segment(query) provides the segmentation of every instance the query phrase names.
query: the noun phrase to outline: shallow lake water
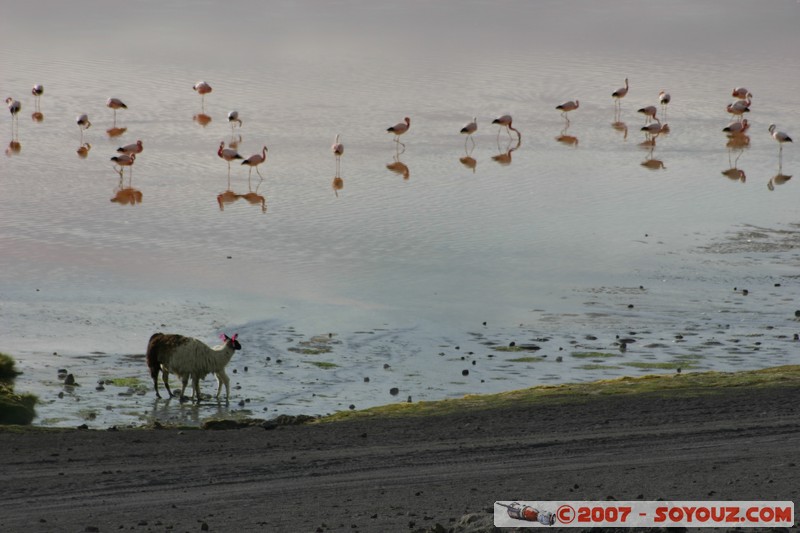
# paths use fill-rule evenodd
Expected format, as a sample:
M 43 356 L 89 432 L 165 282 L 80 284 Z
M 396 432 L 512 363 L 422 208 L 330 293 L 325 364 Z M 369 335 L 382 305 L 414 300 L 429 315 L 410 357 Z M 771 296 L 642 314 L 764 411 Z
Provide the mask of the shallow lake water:
M 763 4 L 741 1 L 674 2 L 668 11 L 651 1 L 433 2 L 231 2 L 141 1 L 120 13 L 115 1 L 0 2 L 0 96 L 21 100 L 18 127 L 4 109 L 0 129 L 6 156 L 0 157 L 0 350 L 14 355 L 22 372 L 15 387 L 40 396 L 38 424 L 109 426 L 157 419 L 194 423 L 217 414 L 268 417 L 278 414 L 319 414 L 400 401 L 434 400 L 531 386 L 661 372 L 750 369 L 797 362 L 800 222 L 795 179 L 800 159 L 793 143 L 780 150 L 767 126 L 800 136 L 800 113 L 794 97 L 800 82 L 800 3 L 787 0 Z M 180 332 L 214 344 L 219 332 L 238 333 L 244 349 L 231 361 L 232 403 L 191 406 L 156 400 L 142 354 L 154 331 Z M 735 139 L 720 131 L 734 118 L 725 110 L 737 85 L 752 91 L 748 136 Z M 673 98 L 657 115 L 671 130 L 648 143 L 639 108 L 657 104 L 661 89 Z M 234 142 L 244 158 L 268 148 L 267 159 L 255 172 L 234 161 L 230 168 L 216 153 L 221 141 Z M 122 180 L 110 161 L 117 147 L 142 140 L 144 148 Z M 385 130 L 406 117 L 412 121 L 400 147 Z M 491 124 L 495 116 L 512 114 L 520 139 Z M 339 174 L 330 147 L 337 133 L 345 146 Z M 575 98 L 581 103 L 566 121 L 554 107 Z M 617 109 L 611 95 L 627 78 L 631 87 Z M 458 131 L 475 116 L 479 126 L 471 142 Z M 121 98 L 129 107 L 114 113 L 104 105 L 108 97 Z M 214 88 L 203 100 L 191 87 L 200 79 Z M 86 112 L 93 125 L 82 134 L 74 120 Z M 73 373 L 79 386 L 65 388 L 59 369 Z M 44 84 L 38 115 L 30 87 Z M 226 115 L 237 109 L 243 124 L 232 128 Z M 210 376 L 202 391 L 216 392 Z

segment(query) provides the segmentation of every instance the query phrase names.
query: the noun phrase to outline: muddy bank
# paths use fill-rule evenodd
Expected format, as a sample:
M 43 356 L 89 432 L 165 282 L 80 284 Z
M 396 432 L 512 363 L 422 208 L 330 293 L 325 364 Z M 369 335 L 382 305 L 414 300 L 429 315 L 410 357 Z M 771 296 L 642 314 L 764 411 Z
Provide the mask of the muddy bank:
M 0 483 L 3 506 L 0 528 L 5 531 L 110 531 L 119 529 L 138 531 L 293 531 L 430 531 L 438 524 L 447 531 L 465 514 L 490 512 L 495 500 L 617 499 L 796 500 L 800 495 L 797 483 L 800 430 L 797 424 L 800 390 L 792 380 L 779 380 L 770 386 L 743 386 L 685 392 L 653 391 L 635 395 L 586 395 L 559 402 L 505 404 L 487 408 L 456 409 L 440 415 L 360 418 L 339 422 L 219 431 L 184 429 L 98 431 L 94 430 L 33 429 L 0 431 Z

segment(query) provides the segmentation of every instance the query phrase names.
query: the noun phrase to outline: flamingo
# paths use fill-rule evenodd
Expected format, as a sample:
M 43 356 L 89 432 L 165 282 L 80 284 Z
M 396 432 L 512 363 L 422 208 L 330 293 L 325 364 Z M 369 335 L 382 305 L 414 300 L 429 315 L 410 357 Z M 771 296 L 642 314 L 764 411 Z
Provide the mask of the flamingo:
M 42 84 L 36 84 L 32 86 L 31 92 L 35 99 L 35 110 L 39 111 L 40 107 L 40 97 L 44 92 L 44 88 Z
M 127 105 L 118 98 L 109 98 L 106 103 L 106 106 L 112 109 L 114 113 L 114 126 L 116 126 L 116 109 L 127 109 Z
M 753 97 L 752 93 L 747 89 L 743 87 L 738 87 L 733 89 L 732 94 L 733 97 L 741 99 L 749 99 Z
M 662 108 L 662 113 L 666 118 L 666 109 L 671 100 L 671 95 L 663 90 L 659 92 L 659 102 Z
M 749 99 L 747 100 L 738 100 L 732 104 L 728 104 L 727 109 L 728 113 L 738 116 L 740 121 L 743 114 L 750 111 L 749 107 L 751 102 Z
M 257 167 L 266 160 L 266 154 L 268 150 L 266 146 L 264 146 L 261 153 L 252 155 L 241 163 L 243 165 L 248 165 L 250 168 L 248 176 L 248 181 L 250 181 L 252 170 L 255 166 L 257 172 L 259 176 L 263 179 Z
M 143 145 L 141 140 L 137 140 L 137 142 L 133 144 L 129 144 L 118 148 L 117 151 L 118 153 L 127 154 L 140 154 L 143 150 Z
M 645 131 L 649 140 L 661 133 L 666 133 L 670 130 L 668 124 L 661 124 L 660 122 L 656 122 L 642 127 L 640 131 Z
M 221 158 L 228 162 L 228 175 L 229 189 L 230 187 L 230 161 L 238 159 L 244 159 L 235 149 L 229 148 L 225 148 L 225 142 L 221 141 L 217 154 Z
M 242 125 L 242 121 L 239 119 L 239 115 L 238 111 L 234 110 L 228 113 L 228 120 L 231 126 L 232 132 L 233 132 L 235 122 L 238 122 L 239 127 L 243 126 Z
M 472 121 L 464 125 L 460 131 L 461 134 L 465 134 L 467 136 L 465 140 L 465 150 L 466 148 L 467 140 L 472 140 L 473 146 L 474 148 L 474 140 L 472 136 L 477 130 L 477 118 L 473 117 Z
M 206 94 L 211 93 L 213 89 L 207 82 L 203 81 L 199 81 L 192 87 L 196 92 L 201 95 L 201 108 L 204 109 L 204 98 Z
M 728 133 L 732 135 L 741 134 L 745 133 L 749 128 L 749 123 L 747 119 L 743 119 L 742 121 L 733 121 L 728 124 L 722 131 Z
M 18 135 L 18 114 L 21 109 L 21 103 L 17 100 L 13 99 L 12 97 L 8 97 L 5 101 L 8 106 L 10 112 L 12 116 L 12 138 L 16 137 L 15 136 L 15 122 L 16 124 L 16 130 Z
M 514 128 L 512 124 L 513 120 L 511 116 L 507 114 L 496 118 L 492 122 L 492 124 L 497 124 L 505 128 L 510 138 L 511 138 L 510 129 L 516 132 L 518 136 L 518 141 L 522 142 L 521 141 L 521 134 L 518 130 Z M 499 136 L 500 130 L 498 130 L 498 142 L 499 140 Z
M 120 168 L 119 170 L 114 169 L 120 174 L 120 178 L 122 179 L 125 165 L 131 167 L 130 173 L 130 177 L 132 177 L 132 166 L 135 162 L 136 154 L 135 153 L 131 154 L 124 154 L 117 156 L 112 157 L 111 160 L 115 162 Z
M 647 124 L 654 120 L 658 121 L 657 117 L 656 119 L 657 110 L 656 106 L 651 105 L 638 109 L 637 112 L 645 115 L 645 124 Z
M 620 99 L 625 97 L 627 95 L 629 88 L 628 78 L 625 78 L 625 86 L 616 90 L 612 93 L 612 97 L 616 99 L 616 104 L 619 108 L 620 104 Z
M 91 127 L 91 122 L 90 122 L 87 114 L 82 114 L 77 117 L 76 122 L 80 129 L 81 133 L 81 144 L 83 144 L 83 134 L 85 130 Z
M 389 127 L 386 131 L 394 134 L 394 141 L 400 145 L 405 149 L 405 144 L 401 143 L 399 139 L 400 136 L 407 132 L 410 127 L 410 117 L 405 117 L 403 122 L 401 122 L 393 126 Z
M 784 143 L 789 142 L 793 142 L 791 138 L 784 132 L 780 131 L 776 131 L 776 124 L 770 124 L 768 130 L 772 136 L 779 144 L 779 154 L 782 154 L 782 148 Z
M 568 121 L 567 113 L 574 110 L 579 108 L 579 100 L 575 99 L 577 100 L 572 101 L 568 101 L 556 107 L 556 109 L 561 111 L 561 115 Z
M 332 153 L 334 154 L 336 161 L 336 176 L 339 176 L 340 170 L 340 159 L 344 152 L 344 148 L 343 144 L 339 142 L 340 140 L 340 134 L 337 134 L 334 141 L 333 145 L 331 147 Z

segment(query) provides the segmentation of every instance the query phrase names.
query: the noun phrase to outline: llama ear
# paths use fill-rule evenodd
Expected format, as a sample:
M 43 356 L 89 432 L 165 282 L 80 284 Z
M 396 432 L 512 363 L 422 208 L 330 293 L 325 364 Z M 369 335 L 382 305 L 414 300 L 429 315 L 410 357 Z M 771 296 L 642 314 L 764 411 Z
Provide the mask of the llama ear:
M 219 338 L 222 340 L 227 340 L 227 338 L 228 338 L 226 334 L 223 333 L 219 335 Z
M 237 338 L 238 337 L 238 333 L 236 333 L 231 337 L 233 338 L 231 339 L 235 341 Z

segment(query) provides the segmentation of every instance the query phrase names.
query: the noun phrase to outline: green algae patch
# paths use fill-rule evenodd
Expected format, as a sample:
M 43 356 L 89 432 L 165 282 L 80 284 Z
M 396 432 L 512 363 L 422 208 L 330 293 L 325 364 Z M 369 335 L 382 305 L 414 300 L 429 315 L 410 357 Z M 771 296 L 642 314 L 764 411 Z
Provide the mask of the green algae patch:
M 21 394 L 14 391 L 14 380 L 20 373 L 16 368 L 15 361 L 12 357 L 4 353 L 0 353 L 0 425 L 29 425 L 36 416 L 35 407 L 39 400 L 34 394 Z
M 576 358 L 597 359 L 601 359 L 614 357 L 618 357 L 621 355 L 619 354 L 603 352 L 572 352 L 571 356 Z
M 328 369 L 335 368 L 339 367 L 339 365 L 334 363 L 322 361 L 307 361 L 309 360 L 303 362 L 313 365 L 319 367 L 317 368 Z
M 334 344 L 341 344 L 341 341 L 335 339 L 335 334 L 329 334 L 327 335 L 317 335 L 307 340 L 301 341 L 295 346 L 288 348 L 288 351 L 304 355 L 318 355 L 331 352 Z
M 644 362 L 640 361 L 636 362 L 626 362 L 621 364 L 630 367 L 648 370 L 657 369 L 663 370 L 690 369 L 697 368 L 697 365 L 692 364 L 692 360 L 686 360 L 682 361 L 660 362 Z
M 510 362 L 523 363 L 529 363 L 540 362 L 544 361 L 544 358 L 536 356 L 528 356 L 526 357 L 522 357 L 511 359 L 506 360 Z
M 0 353 L 0 382 L 10 382 L 21 373 L 15 367 L 15 360 L 10 356 L 4 353 Z
M 15 425 L 26 425 L 30 424 L 36 415 L 35 407 L 38 400 L 37 396 L 30 394 L 20 394 L 16 393 L 8 386 L 0 385 L 0 425 L 10 424 Z
M 601 364 L 596 364 L 588 363 L 590 364 L 585 364 L 575 367 L 582 370 L 615 370 L 622 369 L 622 366 Z
M 728 373 L 713 371 L 617 378 L 586 383 L 555 385 L 543 385 L 531 388 L 488 395 L 468 395 L 458 399 L 411 403 L 403 402 L 357 411 L 343 411 L 318 419 L 318 423 L 341 421 L 360 418 L 406 416 L 435 416 L 472 409 L 510 408 L 531 405 L 541 405 L 584 402 L 603 396 L 647 394 L 669 397 L 686 397 L 716 394 L 732 389 L 779 387 L 800 387 L 800 365 L 789 365 L 758 370 Z

